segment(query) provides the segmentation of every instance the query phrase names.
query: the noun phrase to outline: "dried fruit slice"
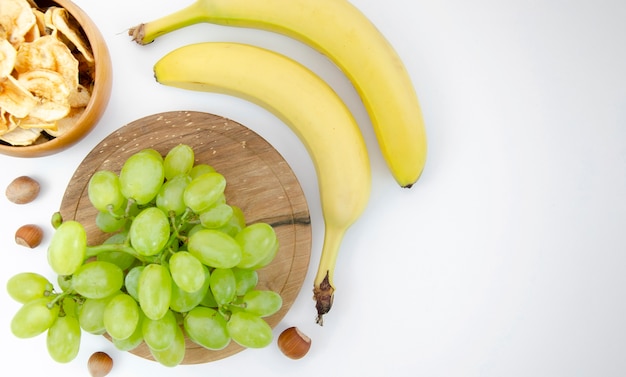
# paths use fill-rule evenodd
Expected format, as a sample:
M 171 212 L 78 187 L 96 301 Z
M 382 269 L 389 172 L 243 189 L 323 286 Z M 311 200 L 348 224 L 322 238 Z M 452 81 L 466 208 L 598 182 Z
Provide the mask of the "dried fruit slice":
M 59 7 L 50 7 L 46 13 L 51 13 L 51 22 L 57 30 L 59 32 L 63 34 L 81 53 L 89 63 L 93 63 L 94 59 L 89 45 L 82 36 L 76 26 L 73 26 L 70 20 L 69 14 L 66 9 Z
M 24 41 L 24 37 L 36 22 L 36 19 L 27 0 L 2 0 L 2 11 L 0 14 L 0 28 L 4 29 L 7 34 L 8 41 L 15 46 L 23 42 Z
M 44 132 L 53 137 L 57 137 L 62 135 L 70 129 L 73 128 L 84 112 L 85 108 L 72 108 L 67 116 L 61 119 L 56 122 L 56 129 L 44 129 Z
M 22 118 L 28 115 L 37 104 L 37 99 L 29 91 L 22 87 L 16 79 L 12 76 L 7 76 L 7 77 L 0 79 L 0 108 L 18 118 Z
M 19 146 L 23 146 L 32 145 L 39 137 L 42 131 L 39 129 L 25 129 L 18 127 L 12 131 L 0 136 L 0 140 L 4 141 L 12 145 Z
M 10 75 L 12 73 L 16 59 L 17 52 L 13 46 L 7 39 L 1 38 L 0 41 L 0 79 Z
M 24 43 L 18 48 L 15 67 L 17 72 L 21 74 L 26 72 L 41 69 L 46 69 L 58 72 L 63 76 L 69 88 L 74 88 L 78 85 L 79 69 L 77 60 L 72 54 L 68 47 L 56 38 L 52 36 L 45 35 L 30 43 Z
M 18 77 L 18 82 L 38 99 L 38 103 L 32 110 L 29 115 L 46 123 L 53 122 L 66 116 L 70 112 L 70 107 L 68 99 L 71 92 L 62 75 L 54 71 L 43 69 L 39 69 L 20 74 Z

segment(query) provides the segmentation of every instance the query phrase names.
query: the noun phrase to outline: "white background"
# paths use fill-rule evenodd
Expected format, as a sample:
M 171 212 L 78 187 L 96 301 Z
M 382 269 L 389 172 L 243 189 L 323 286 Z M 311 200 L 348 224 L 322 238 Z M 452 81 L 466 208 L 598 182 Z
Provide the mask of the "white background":
M 301 44 L 266 32 L 201 24 L 170 34 L 143 48 L 131 42 L 125 31 L 131 26 L 162 16 L 191 2 L 164 0 L 75 0 L 99 26 L 108 43 L 115 68 L 111 102 L 98 127 L 79 144 L 59 154 L 43 158 L 22 159 L 0 155 L 1 188 L 20 175 L 32 175 L 43 184 L 39 199 L 22 207 L 0 199 L 1 285 L 16 272 L 32 270 L 49 275 L 44 253 L 51 234 L 48 218 L 58 209 L 67 183 L 83 158 L 103 137 L 129 122 L 154 113 L 171 110 L 195 110 L 216 113 L 247 125 L 270 141 L 290 163 L 304 189 L 311 211 L 314 238 L 310 268 L 298 299 L 275 333 L 295 324 L 314 340 L 308 357 L 297 361 L 288 360 L 273 345 L 261 350 L 248 350 L 218 362 L 171 369 L 116 350 L 103 337 L 84 335 L 80 355 L 70 364 L 56 364 L 47 356 L 44 337 L 20 341 L 10 334 L 9 321 L 19 306 L 0 290 L 0 366 L 29 375 L 64 376 L 87 375 L 86 360 L 93 351 L 105 350 L 116 360 L 111 376 L 243 376 L 371 376 L 486 377 L 624 376 L 626 372 L 626 136 L 626 3 L 620 0 L 475 0 L 352 0 L 380 29 L 401 55 L 412 77 L 422 105 L 429 138 L 429 157 L 423 176 L 411 190 L 399 189 L 386 169 L 365 112 L 348 80 L 325 58 Z M 347 102 L 361 126 L 371 155 L 374 182 L 370 205 L 362 218 L 347 234 L 337 265 L 335 303 L 322 328 L 316 325 L 311 289 L 323 237 L 316 178 L 306 151 L 289 129 L 266 111 L 244 101 L 220 95 L 181 91 L 156 84 L 151 66 L 168 51 L 187 43 L 220 40 L 248 42 L 280 51 L 304 63 L 328 81 Z M 47 228 L 44 243 L 33 251 L 13 244 L 14 231 L 24 223 L 37 223 Z

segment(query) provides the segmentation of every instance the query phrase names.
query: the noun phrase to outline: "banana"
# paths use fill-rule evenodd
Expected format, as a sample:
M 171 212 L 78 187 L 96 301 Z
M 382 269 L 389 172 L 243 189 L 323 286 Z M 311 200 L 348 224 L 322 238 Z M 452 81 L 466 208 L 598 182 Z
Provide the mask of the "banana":
M 366 16 L 346 0 L 196 0 L 192 4 L 166 16 L 130 29 L 129 33 L 138 44 L 150 43 L 159 36 L 192 24 L 206 22 L 230 26 L 256 28 L 283 34 L 307 44 L 329 57 L 353 83 L 368 113 L 382 154 L 393 176 L 400 186 L 409 188 L 418 180 L 426 163 L 427 145 L 426 133 L 420 106 L 414 87 L 404 64 L 389 42 Z
M 283 55 L 251 45 L 221 42 L 206 42 L 181 47 L 168 53 L 154 65 L 155 80 L 163 85 L 198 91 L 214 92 L 240 97 L 267 109 L 289 126 L 307 148 L 316 169 L 324 224 L 324 238 L 317 275 L 314 281 L 314 296 L 318 313 L 317 322 L 322 326 L 323 316 L 331 309 L 334 291 L 333 276 L 340 245 L 346 231 L 363 213 L 369 200 L 371 188 L 371 178 L 370 163 L 364 139 L 357 124 L 349 110 L 332 88 L 306 67 Z

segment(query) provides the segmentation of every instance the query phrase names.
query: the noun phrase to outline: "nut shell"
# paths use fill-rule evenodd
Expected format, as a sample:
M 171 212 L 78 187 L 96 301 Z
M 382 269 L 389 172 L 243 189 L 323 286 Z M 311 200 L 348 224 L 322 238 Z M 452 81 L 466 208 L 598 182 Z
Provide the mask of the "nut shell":
M 15 236 L 15 242 L 19 245 L 27 247 L 32 249 L 40 245 L 43 238 L 43 229 L 37 225 L 33 224 L 27 224 L 22 226 L 16 231 Z
M 21 176 L 14 179 L 7 187 L 5 193 L 8 200 L 16 204 L 24 204 L 32 202 L 38 195 L 40 191 L 40 185 L 38 181 L 28 176 Z
M 103 377 L 107 375 L 112 370 L 113 366 L 113 360 L 106 352 L 99 351 L 92 354 L 89 359 L 87 365 L 89 373 L 93 377 Z
M 295 327 L 289 327 L 282 332 L 279 336 L 277 342 L 278 347 L 284 355 L 292 359 L 299 359 L 305 356 L 308 352 L 311 346 L 311 339 L 297 328 Z

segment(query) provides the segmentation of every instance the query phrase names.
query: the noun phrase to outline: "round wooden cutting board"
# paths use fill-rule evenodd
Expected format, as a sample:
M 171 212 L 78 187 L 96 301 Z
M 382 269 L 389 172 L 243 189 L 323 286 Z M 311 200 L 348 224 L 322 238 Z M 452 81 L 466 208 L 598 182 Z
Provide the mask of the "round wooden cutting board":
M 85 158 L 74 173 L 64 195 L 60 210 L 64 220 L 78 220 L 86 228 L 89 245 L 99 244 L 107 238 L 95 225 L 96 210 L 89 201 L 87 191 L 89 179 L 98 170 L 109 170 L 119 173 L 123 163 L 130 155 L 144 148 L 152 148 L 164 155 L 173 147 L 181 143 L 191 146 L 194 150 L 197 163 L 207 163 L 224 175 L 227 181 L 226 196 L 228 203 L 238 206 L 244 211 L 247 223 L 266 222 L 274 227 L 280 243 L 279 251 L 271 264 L 259 271 L 259 289 L 271 289 L 280 293 L 283 299 L 283 307 L 279 312 L 266 319 L 272 328 L 276 326 L 289 310 L 301 288 L 308 269 L 311 250 L 311 231 L 309 209 L 303 192 L 291 168 L 278 152 L 265 140 L 247 127 L 228 119 L 216 115 L 198 112 L 180 111 L 155 114 L 134 121 L 114 132 L 101 141 Z M 233 341 L 224 349 L 217 351 L 208 350 L 187 339 L 187 352 L 182 364 L 197 364 L 218 360 L 234 354 L 244 349 Z M 147 346 L 143 344 L 130 352 L 144 358 L 154 360 Z

